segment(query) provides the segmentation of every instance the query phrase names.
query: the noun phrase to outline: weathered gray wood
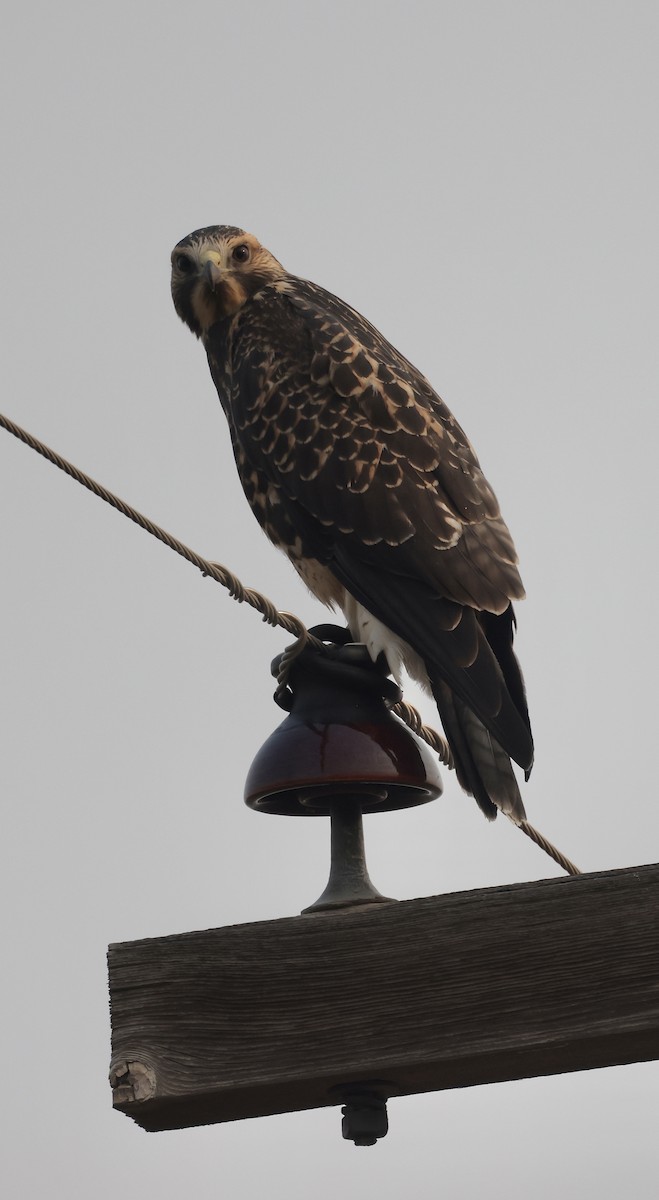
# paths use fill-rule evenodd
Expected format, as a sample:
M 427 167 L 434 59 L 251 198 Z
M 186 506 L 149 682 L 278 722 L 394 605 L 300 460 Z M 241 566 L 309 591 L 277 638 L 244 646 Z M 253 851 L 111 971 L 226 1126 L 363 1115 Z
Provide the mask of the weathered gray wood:
M 381 905 L 358 911 L 318 914 L 113 945 L 109 957 L 113 1042 L 112 1074 L 115 1105 L 150 1131 L 337 1104 L 330 1089 L 352 1081 L 385 1080 L 390 1095 L 448 1088 L 659 1058 L 659 865 Z

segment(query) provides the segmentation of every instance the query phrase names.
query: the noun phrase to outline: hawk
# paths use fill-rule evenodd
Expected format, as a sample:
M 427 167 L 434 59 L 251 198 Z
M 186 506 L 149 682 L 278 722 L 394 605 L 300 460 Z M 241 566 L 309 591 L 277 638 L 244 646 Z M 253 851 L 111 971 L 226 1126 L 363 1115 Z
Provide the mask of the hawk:
M 172 253 L 172 296 L 177 313 L 205 346 L 212 377 L 229 424 L 236 464 L 246 497 L 267 537 L 286 554 L 310 590 L 325 604 L 342 609 L 354 641 L 365 643 L 374 661 L 383 652 L 392 673 L 399 677 L 401 667 L 433 693 L 461 784 L 491 820 L 499 808 L 518 822 L 526 817 L 511 759 L 530 774 L 533 744 L 521 671 L 512 647 L 515 619 L 511 602 L 524 596 L 513 542 L 472 446 L 454 417 L 421 373 L 361 315 L 327 290 L 289 273 L 255 237 L 232 225 L 200 228 L 179 242 Z

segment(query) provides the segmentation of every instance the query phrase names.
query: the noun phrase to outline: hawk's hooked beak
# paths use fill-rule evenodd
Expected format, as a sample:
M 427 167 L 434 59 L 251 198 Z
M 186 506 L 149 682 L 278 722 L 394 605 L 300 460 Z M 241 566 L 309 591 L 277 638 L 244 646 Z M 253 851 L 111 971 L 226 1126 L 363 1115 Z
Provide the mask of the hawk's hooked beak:
M 210 290 L 214 292 L 222 279 L 222 273 L 217 263 L 211 259 L 207 259 L 203 269 L 203 277 Z

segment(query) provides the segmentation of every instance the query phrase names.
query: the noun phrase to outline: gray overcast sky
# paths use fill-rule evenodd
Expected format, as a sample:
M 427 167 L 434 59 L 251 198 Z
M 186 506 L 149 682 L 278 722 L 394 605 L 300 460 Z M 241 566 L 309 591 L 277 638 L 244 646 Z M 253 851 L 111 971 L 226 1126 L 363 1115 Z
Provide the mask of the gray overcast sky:
M 517 543 L 529 599 L 519 607 L 519 638 L 537 744 L 537 764 L 524 796 L 530 819 L 586 870 L 620 867 L 658 859 L 659 813 L 655 796 L 657 328 L 657 195 L 658 8 L 651 2 L 447 3 L 31 3 L 6 6 L 0 78 L 3 133 L 2 410 L 195 547 L 312 624 L 325 616 L 256 527 L 237 484 L 224 420 L 200 349 L 174 315 L 169 294 L 169 252 L 179 238 L 202 223 L 236 223 L 256 233 L 290 269 L 335 291 L 363 312 L 430 377 L 473 440 Z M 51 1196 L 114 1198 L 119 1191 L 163 1197 L 336 1196 L 505 1197 L 656 1195 L 657 1066 L 653 1064 L 392 1101 L 390 1137 L 368 1153 L 341 1142 L 337 1109 L 149 1137 L 110 1108 L 107 943 L 296 913 L 323 890 L 328 863 L 327 824 L 257 817 L 241 804 L 250 759 L 281 716 L 271 701 L 270 661 L 288 639 L 0 430 L 4 629 L 1 653 L 3 997 L 3 1176 L 12 1200 Z M 367 821 L 369 869 L 381 891 L 402 898 L 556 875 L 553 864 L 502 819 L 489 826 L 450 777 L 437 804 Z

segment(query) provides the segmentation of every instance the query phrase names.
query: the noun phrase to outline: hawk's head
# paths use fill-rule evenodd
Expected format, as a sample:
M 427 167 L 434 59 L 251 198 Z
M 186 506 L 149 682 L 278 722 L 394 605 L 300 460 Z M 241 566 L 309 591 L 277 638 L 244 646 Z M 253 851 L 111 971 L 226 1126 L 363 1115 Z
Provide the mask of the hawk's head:
M 233 226 L 210 226 L 195 231 L 180 241 L 172 251 L 172 294 L 176 312 L 198 338 L 223 317 L 234 315 L 248 299 L 269 282 L 286 277 L 287 272 L 268 250 L 261 245 L 255 236 Z

